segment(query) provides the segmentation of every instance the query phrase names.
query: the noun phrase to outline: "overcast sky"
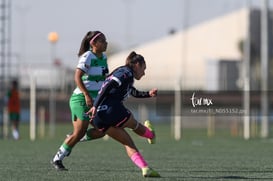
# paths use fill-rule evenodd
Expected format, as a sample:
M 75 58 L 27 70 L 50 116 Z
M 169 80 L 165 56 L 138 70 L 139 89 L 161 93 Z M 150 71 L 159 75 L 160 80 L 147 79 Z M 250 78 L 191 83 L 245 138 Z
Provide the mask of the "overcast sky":
M 59 35 L 59 40 L 56 45 L 56 56 L 61 59 L 64 64 L 70 67 L 74 67 L 77 62 L 77 53 L 82 39 L 86 32 L 92 30 L 100 30 L 105 34 L 110 45 L 119 50 L 123 50 L 135 46 L 166 36 L 171 29 L 179 31 L 185 27 L 189 27 L 210 19 L 227 13 L 245 7 L 246 0 L 95 0 L 12 0 L 12 52 L 18 56 L 23 65 L 27 62 L 32 63 L 48 64 L 50 62 L 51 46 L 47 38 L 49 32 L 57 32 Z M 257 7 L 261 4 L 262 0 L 252 0 L 251 4 Z M 270 0 L 271 5 L 273 0 Z

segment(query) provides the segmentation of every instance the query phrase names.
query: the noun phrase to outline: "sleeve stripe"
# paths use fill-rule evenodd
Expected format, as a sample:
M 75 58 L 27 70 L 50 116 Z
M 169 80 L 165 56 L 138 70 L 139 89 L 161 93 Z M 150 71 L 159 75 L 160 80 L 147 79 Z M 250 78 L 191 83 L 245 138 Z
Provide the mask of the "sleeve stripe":
M 122 84 L 120 80 L 116 77 L 114 77 L 113 75 L 112 80 L 115 80 L 118 84 L 120 86 Z

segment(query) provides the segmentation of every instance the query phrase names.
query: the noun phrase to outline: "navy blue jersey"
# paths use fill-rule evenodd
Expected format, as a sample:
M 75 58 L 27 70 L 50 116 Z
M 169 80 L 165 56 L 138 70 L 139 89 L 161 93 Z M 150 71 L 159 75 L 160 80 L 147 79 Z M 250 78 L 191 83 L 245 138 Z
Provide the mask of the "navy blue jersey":
M 130 93 L 130 89 L 133 85 L 134 80 L 133 73 L 131 69 L 125 66 L 117 68 L 108 78 L 107 76 L 107 78 L 103 84 L 101 89 L 99 92 L 100 95 L 102 90 L 109 82 L 110 82 L 113 80 L 119 85 L 116 87 L 114 87 L 109 91 L 108 96 L 122 101 L 123 100 L 127 97 L 128 97 Z
M 109 77 L 107 77 L 102 86 L 99 92 L 99 94 L 94 104 L 95 108 L 96 107 L 104 100 L 109 99 L 107 98 L 118 100 L 118 101 L 122 101 L 130 95 L 134 96 L 139 98 L 150 97 L 149 92 L 138 91 L 137 89 L 133 87 L 134 79 L 133 70 L 126 66 L 122 66 L 113 71 L 115 72 L 113 72 Z

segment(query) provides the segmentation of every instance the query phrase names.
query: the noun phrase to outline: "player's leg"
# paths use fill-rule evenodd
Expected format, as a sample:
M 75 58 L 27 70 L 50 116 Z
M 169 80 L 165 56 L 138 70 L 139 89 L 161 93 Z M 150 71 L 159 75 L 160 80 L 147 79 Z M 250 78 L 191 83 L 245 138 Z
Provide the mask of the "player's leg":
M 58 170 L 68 170 L 63 166 L 62 161 L 63 159 L 71 153 L 72 149 L 75 145 L 84 135 L 88 127 L 89 123 L 88 121 L 83 121 L 79 119 L 75 119 L 77 120 L 73 121 L 73 133 L 67 137 L 53 158 L 52 163 L 54 167 Z
M 11 121 L 12 127 L 12 133 L 13 139 L 18 140 L 19 138 L 19 113 L 11 112 L 9 116 Z
M 105 133 L 98 130 L 93 127 L 89 128 L 88 128 L 85 134 L 81 139 L 80 142 L 89 141 L 96 139 L 97 139 L 101 138 L 105 136 Z M 92 122 L 91 125 L 93 125 Z
M 141 154 L 136 147 L 133 141 L 128 133 L 122 128 L 111 127 L 107 129 L 106 133 L 111 137 L 119 142 L 124 145 L 128 156 L 129 156 L 133 163 L 142 170 L 142 175 L 145 177 L 160 177 L 160 176 L 157 172 L 150 168 L 145 160 Z
M 18 130 L 19 125 L 19 121 L 17 120 L 12 121 L 13 123 L 13 127 L 12 134 L 14 139 L 17 140 L 18 140 L 20 136 L 19 133 L 19 128 Z
M 85 114 L 90 108 L 85 105 L 85 100 L 84 96 L 80 95 L 73 95 L 70 99 L 70 107 L 72 114 L 72 120 L 74 116 L 74 115 L 82 120 L 88 121 L 90 124 L 90 119 L 88 115 Z M 88 128 L 86 132 L 80 140 L 80 142 L 92 140 L 100 138 L 106 135 L 102 132 L 95 129 L 91 127 L 92 128 Z M 94 94 L 93 93 L 92 98 L 95 99 L 96 94 Z M 68 138 L 71 134 L 71 133 L 66 135 Z M 92 121 L 91 124 L 93 127 Z
M 106 135 L 102 132 L 97 130 L 98 129 L 92 128 L 88 128 L 85 134 L 80 140 L 79 142 L 84 142 L 93 140 L 101 138 L 105 136 Z M 67 133 L 66 137 L 69 137 L 72 133 L 68 134 Z
M 74 147 L 76 143 L 80 142 L 79 141 L 84 135 L 85 134 L 89 124 L 87 121 L 83 121 L 77 118 L 77 120 L 75 121 L 73 121 L 73 132 L 70 136 L 66 138 L 65 143 L 71 147 Z
M 148 138 L 148 142 L 151 144 L 154 144 L 155 142 L 155 131 L 153 127 L 150 122 L 151 121 L 146 120 L 145 122 L 145 126 L 136 120 L 135 119 L 132 113 L 131 115 L 127 122 L 125 123 L 124 123 L 123 127 L 127 127 L 132 129 L 135 133 L 143 137 Z
M 68 170 L 62 165 L 62 160 L 71 153 L 72 149 L 79 141 L 84 135 L 89 125 L 89 121 L 90 119 L 88 115 L 86 115 L 86 113 L 90 108 L 86 105 L 85 98 L 83 94 L 73 94 L 70 98 L 69 103 L 71 114 L 72 121 L 73 125 L 73 130 L 72 134 L 68 135 L 63 143 L 53 158 L 52 163 L 54 167 L 58 170 Z
M 105 133 L 97 130 L 98 129 L 95 129 L 93 124 L 91 121 L 90 123 L 93 127 L 88 128 L 85 134 L 81 139 L 80 142 L 89 141 L 96 139 L 97 139 L 101 138 L 105 136 Z M 91 96 L 93 100 L 93 102 L 96 98 L 98 94 L 97 92 L 91 92 Z

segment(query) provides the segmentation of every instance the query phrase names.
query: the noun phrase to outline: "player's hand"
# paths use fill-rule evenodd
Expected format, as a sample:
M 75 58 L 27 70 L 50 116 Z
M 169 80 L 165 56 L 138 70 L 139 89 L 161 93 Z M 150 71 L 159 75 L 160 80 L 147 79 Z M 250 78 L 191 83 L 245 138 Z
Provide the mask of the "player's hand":
M 90 118 L 92 121 L 95 116 L 96 112 L 96 108 L 94 106 L 91 108 L 90 109 L 87 113 L 86 111 L 86 114 L 90 115 Z
M 159 91 L 155 88 L 154 88 L 149 91 L 149 95 L 152 97 L 156 97 L 157 95 L 157 91 Z

